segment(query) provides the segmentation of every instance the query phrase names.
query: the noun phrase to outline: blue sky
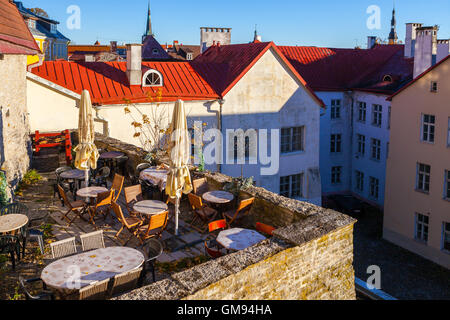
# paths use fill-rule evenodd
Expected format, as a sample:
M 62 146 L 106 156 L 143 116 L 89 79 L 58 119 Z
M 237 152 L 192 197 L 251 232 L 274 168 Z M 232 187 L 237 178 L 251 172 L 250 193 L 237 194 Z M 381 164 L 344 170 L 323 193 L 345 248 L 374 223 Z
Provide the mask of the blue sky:
M 389 0 L 257 0 L 196 0 L 192 1 L 180 0 L 151 0 L 152 17 L 154 33 L 161 44 L 177 40 L 185 44 L 199 44 L 200 27 L 232 27 L 232 43 L 242 43 L 252 41 L 255 23 L 264 41 L 272 41 L 280 45 L 306 45 L 336 47 L 352 47 L 356 45 L 365 46 L 368 34 L 387 39 L 390 29 L 390 23 L 393 1 Z M 61 22 L 59 30 L 76 44 L 93 44 L 97 39 L 102 43 L 107 43 L 111 40 L 116 40 L 120 43 L 139 42 L 145 29 L 148 0 L 57 0 L 22 0 L 26 7 L 40 7 L 47 11 L 50 17 Z M 405 22 L 420 22 L 426 25 L 440 24 L 439 38 L 450 38 L 450 0 L 435 0 L 431 3 L 425 0 L 396 0 L 398 38 L 404 40 Z M 370 5 L 378 5 L 381 10 L 381 30 L 368 30 L 366 22 L 369 17 L 366 11 Z M 81 10 L 81 30 L 68 30 L 66 24 L 69 15 L 66 11 L 70 5 L 78 5 Z

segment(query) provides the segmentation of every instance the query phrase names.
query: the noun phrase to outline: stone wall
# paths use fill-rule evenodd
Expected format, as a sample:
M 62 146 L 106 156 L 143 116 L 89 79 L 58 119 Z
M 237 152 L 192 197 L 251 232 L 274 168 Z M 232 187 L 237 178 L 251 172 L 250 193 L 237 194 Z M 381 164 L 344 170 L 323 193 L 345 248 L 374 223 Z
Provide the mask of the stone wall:
M 274 237 L 245 250 L 216 259 L 174 275 L 169 278 L 118 297 L 117 300 L 276 300 L 301 300 L 305 299 L 316 300 L 324 299 L 337 300 L 356 300 L 355 279 L 353 267 L 353 219 L 331 210 L 319 209 L 316 214 L 309 217 L 298 223 L 277 230 Z
M 0 55 L 0 77 L 2 80 L 0 84 L 0 155 L 1 169 L 6 172 L 6 175 L 9 186 L 9 193 L 11 194 L 18 184 L 30 166 L 31 146 L 29 123 L 27 108 L 26 73 L 26 63 L 27 57 L 23 55 Z

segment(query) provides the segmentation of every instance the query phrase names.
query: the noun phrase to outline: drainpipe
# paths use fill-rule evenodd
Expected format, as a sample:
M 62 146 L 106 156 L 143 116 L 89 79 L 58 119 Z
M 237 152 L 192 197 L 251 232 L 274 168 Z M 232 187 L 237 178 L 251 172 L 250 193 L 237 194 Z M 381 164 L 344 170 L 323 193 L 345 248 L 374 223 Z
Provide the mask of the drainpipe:
M 350 117 L 351 123 L 351 134 L 350 138 L 351 150 L 351 155 L 349 167 L 350 167 L 350 183 L 349 185 L 350 189 L 350 193 L 353 194 L 353 178 L 354 180 L 353 171 L 353 161 L 355 153 L 354 152 L 354 98 L 351 91 L 347 92 L 351 100 L 351 119 Z
M 223 128 L 223 116 L 222 118 L 223 112 L 223 106 L 225 102 L 226 101 L 222 98 L 218 100 L 219 105 L 218 124 L 218 129 L 222 134 L 223 137 L 222 126 Z M 221 164 L 217 164 L 217 169 L 218 173 L 222 173 L 222 166 Z M 221 153 L 223 153 L 223 146 L 222 144 Z M 222 158 L 223 160 L 223 157 Z
M 103 123 L 103 134 L 108 137 L 109 137 L 109 121 L 104 118 L 99 114 L 99 110 L 98 108 L 94 108 L 94 109 L 96 113 L 96 119 L 95 117 L 94 121 L 97 122 Z

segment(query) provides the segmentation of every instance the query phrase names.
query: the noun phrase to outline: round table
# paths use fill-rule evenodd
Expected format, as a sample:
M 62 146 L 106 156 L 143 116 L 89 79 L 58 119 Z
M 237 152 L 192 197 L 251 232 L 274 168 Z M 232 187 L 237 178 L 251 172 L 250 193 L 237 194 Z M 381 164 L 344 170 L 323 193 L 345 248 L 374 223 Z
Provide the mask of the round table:
M 106 188 L 102 187 L 87 187 L 89 188 L 84 188 L 77 191 L 77 195 L 82 198 L 96 198 L 100 193 L 104 193 L 110 191 Z
M 116 275 L 137 269 L 142 266 L 145 260 L 144 256 L 140 251 L 126 247 L 109 247 L 63 258 L 52 263 L 45 268 L 41 274 L 41 278 L 48 287 L 67 293 L 74 291 L 94 283 L 100 281 L 112 278 Z M 79 279 L 79 287 L 73 282 Z
M 224 191 L 212 191 L 204 194 L 202 197 L 205 201 L 216 204 L 225 204 L 229 203 L 234 200 L 234 195 L 228 192 Z
M 64 179 L 85 180 L 85 171 L 84 171 L 76 169 L 74 170 L 72 170 L 64 172 L 59 176 Z
M 144 170 L 140 173 L 140 179 L 148 181 L 153 185 L 159 187 L 160 191 L 161 191 L 165 190 L 166 186 L 167 179 L 169 172 L 168 170 L 164 169 L 157 169 L 156 167 L 152 167 Z
M 0 216 L 0 234 L 3 233 L 8 233 L 16 231 L 20 229 L 26 225 L 29 221 L 28 217 L 26 215 L 18 214 L 6 214 L 8 215 Z
M 123 157 L 125 154 L 121 152 L 115 151 L 111 151 L 113 152 L 107 152 L 100 155 L 100 158 L 103 159 L 110 160 Z
M 219 234 L 216 241 L 220 244 L 226 249 L 238 251 L 246 249 L 266 239 L 267 238 L 253 230 L 243 229 L 239 228 L 236 228 L 223 231 Z
M 168 211 L 168 205 L 165 203 L 160 201 L 154 200 L 149 200 L 145 201 L 141 201 L 137 203 L 133 206 L 133 210 L 144 215 L 150 216 L 160 214 L 165 212 Z

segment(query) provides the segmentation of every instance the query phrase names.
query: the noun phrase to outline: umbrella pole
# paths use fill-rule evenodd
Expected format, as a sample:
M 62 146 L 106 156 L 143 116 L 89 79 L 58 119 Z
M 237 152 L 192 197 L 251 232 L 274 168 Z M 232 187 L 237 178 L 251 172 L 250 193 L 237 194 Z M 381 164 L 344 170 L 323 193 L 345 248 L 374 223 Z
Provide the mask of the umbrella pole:
M 177 195 L 175 209 L 175 236 L 179 236 L 179 211 L 180 203 L 180 199 Z
M 87 188 L 89 185 L 88 186 L 89 182 L 89 170 L 85 170 L 85 187 Z

